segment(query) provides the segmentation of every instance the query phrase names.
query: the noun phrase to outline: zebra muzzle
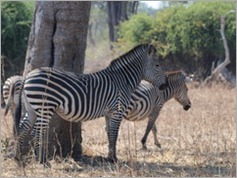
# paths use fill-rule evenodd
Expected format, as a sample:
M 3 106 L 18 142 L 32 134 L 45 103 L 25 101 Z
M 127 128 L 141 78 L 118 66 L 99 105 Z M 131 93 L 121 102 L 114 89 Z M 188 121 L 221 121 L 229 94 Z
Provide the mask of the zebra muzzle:
M 185 108 L 183 109 L 187 111 L 188 110 L 191 108 L 191 104 L 187 105 L 186 105 L 182 108 Z

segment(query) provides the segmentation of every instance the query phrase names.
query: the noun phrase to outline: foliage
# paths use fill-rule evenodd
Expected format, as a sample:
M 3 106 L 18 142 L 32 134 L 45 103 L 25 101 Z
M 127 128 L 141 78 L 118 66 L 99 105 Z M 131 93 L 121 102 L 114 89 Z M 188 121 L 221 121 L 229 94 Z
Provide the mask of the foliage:
M 183 68 L 190 72 L 195 72 L 201 76 L 207 76 L 210 72 L 212 62 L 218 63 L 216 61 L 224 59 L 224 52 L 223 45 L 219 31 L 220 27 L 220 16 L 235 8 L 235 4 L 231 3 L 216 2 L 202 3 L 198 2 L 189 5 L 177 3 L 158 12 L 156 18 L 146 15 L 138 14 L 132 17 L 130 21 L 125 22 L 120 25 L 119 35 L 120 37 L 119 42 L 125 43 L 133 46 L 140 43 L 151 42 L 157 46 L 159 52 L 164 59 L 167 66 L 171 63 L 173 68 Z M 232 67 L 235 66 L 236 40 L 236 25 L 235 14 L 233 13 L 226 16 L 226 33 L 231 55 Z M 231 70 L 235 71 L 235 68 Z
M 108 33 L 107 14 L 107 9 L 106 11 L 107 6 L 106 2 L 102 1 L 92 1 L 92 6 L 90 12 L 89 26 L 88 33 L 88 38 L 89 38 L 88 42 L 89 44 L 94 43 L 93 45 L 98 45 L 96 44 L 101 43 L 107 36 L 107 41 L 108 39 Z
M 125 37 L 120 39 L 122 39 L 129 42 L 129 43 L 136 44 L 149 41 L 150 35 L 151 30 L 152 32 L 153 26 L 153 18 L 150 16 L 144 13 L 140 13 L 136 15 L 134 15 L 131 19 L 131 20 L 123 22 L 121 27 L 119 31 L 119 36 Z
M 2 59 L 2 65 L 4 65 L 4 70 L 6 73 L 2 75 L 6 78 L 17 73 L 19 74 L 23 69 L 24 65 L 24 61 L 27 47 L 27 43 L 31 25 L 34 7 L 34 2 L 16 2 L 6 1 L 2 2 L 1 17 L 1 39 L 2 49 L 1 53 Z

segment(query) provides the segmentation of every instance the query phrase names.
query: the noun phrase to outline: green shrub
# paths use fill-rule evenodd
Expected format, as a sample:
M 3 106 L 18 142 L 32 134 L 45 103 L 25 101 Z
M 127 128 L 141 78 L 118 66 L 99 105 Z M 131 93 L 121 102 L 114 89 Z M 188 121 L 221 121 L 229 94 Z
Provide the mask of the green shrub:
M 164 60 L 164 65 L 167 66 L 167 70 L 179 69 L 182 68 L 191 73 L 196 73 L 203 77 L 205 77 L 210 74 L 212 62 L 217 63 L 218 60 L 225 58 L 223 45 L 219 31 L 220 27 L 220 16 L 235 8 L 235 3 L 217 2 L 198 2 L 188 5 L 179 4 L 171 6 L 167 8 L 160 10 L 154 18 L 150 16 L 142 14 L 138 14 L 134 16 L 128 21 L 121 24 L 119 30 L 119 42 L 128 45 L 136 45 L 140 43 L 151 42 L 156 45 L 159 52 Z M 228 67 L 235 73 L 236 67 L 236 24 L 235 13 L 231 13 L 226 18 L 226 35 L 230 49 L 231 63 Z

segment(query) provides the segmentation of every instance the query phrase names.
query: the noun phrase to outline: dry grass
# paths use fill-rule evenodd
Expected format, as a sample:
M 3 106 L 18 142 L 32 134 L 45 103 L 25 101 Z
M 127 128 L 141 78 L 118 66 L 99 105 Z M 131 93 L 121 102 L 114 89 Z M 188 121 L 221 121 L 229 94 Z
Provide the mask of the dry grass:
M 80 162 L 75 162 L 69 158 L 61 161 L 61 162 L 54 160 L 50 162 L 53 167 L 44 169 L 42 165 L 33 162 L 24 169 L 20 169 L 12 159 L 2 159 L 2 177 L 14 177 L 19 176 L 36 177 L 89 177 L 94 176 L 98 177 L 119 176 L 151 177 L 170 176 L 183 177 L 230 176 L 236 177 L 236 122 L 235 118 L 236 104 L 236 93 L 235 89 L 229 89 L 219 85 L 209 88 L 195 88 L 190 86 L 189 95 L 192 102 L 192 108 L 188 111 L 184 111 L 180 105 L 174 100 L 167 102 L 161 112 L 158 123 L 157 121 L 159 138 L 162 148 L 158 149 L 153 143 L 153 139 L 152 134 L 149 135 L 147 145 L 149 151 L 142 151 L 140 141 L 143 135 L 147 121 L 133 122 L 123 121 L 121 125 L 117 145 L 117 155 L 120 161 L 116 164 L 112 164 L 102 160 L 101 157 L 106 157 L 107 153 L 107 140 L 105 128 L 104 118 L 86 122 L 83 125 L 83 142 L 84 154 L 90 157 L 84 157 Z M 7 141 L 11 134 L 12 117 L 8 116 L 9 117 L 1 119 L 1 140 L 3 144 L 3 148 L 7 145 Z M 2 152 L 4 156 L 7 152 L 4 148 Z

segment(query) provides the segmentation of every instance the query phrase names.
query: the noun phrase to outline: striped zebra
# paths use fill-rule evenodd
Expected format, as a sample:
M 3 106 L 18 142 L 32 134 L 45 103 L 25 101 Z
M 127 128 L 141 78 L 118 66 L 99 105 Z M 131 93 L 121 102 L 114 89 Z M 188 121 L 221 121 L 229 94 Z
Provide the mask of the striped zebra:
M 161 146 L 158 140 L 157 135 L 157 130 L 155 122 L 159 115 L 160 111 L 165 103 L 172 98 L 173 98 L 182 105 L 184 110 L 188 110 L 191 106 L 190 100 L 188 96 L 188 89 L 186 83 L 191 80 L 183 71 L 174 71 L 172 72 L 167 72 L 167 88 L 161 91 L 158 87 L 155 86 L 150 83 L 146 82 L 141 83 L 136 90 L 132 95 L 129 105 L 125 113 L 125 119 L 132 121 L 138 121 L 146 119 L 148 116 L 148 122 L 146 130 L 141 142 L 143 146 L 143 149 L 146 149 L 146 143 L 147 137 L 151 130 L 153 134 L 154 138 L 154 143 L 160 148 Z
M 15 109 L 16 111 L 16 106 L 18 105 L 19 99 L 18 99 L 20 95 L 21 90 L 19 89 L 22 87 L 23 83 L 23 77 L 18 75 L 14 75 L 14 76 L 8 78 L 5 82 L 3 86 L 3 98 L 6 105 L 5 107 L 4 116 L 5 116 L 8 114 L 9 110 L 10 109 L 13 116 L 14 118 Z M 19 120 L 17 121 L 15 120 L 13 124 L 13 132 L 15 135 L 15 125 L 19 125 Z
M 45 150 L 40 144 L 44 145 L 45 140 L 41 141 L 44 136 L 44 131 L 48 128 L 50 120 L 55 113 L 68 121 L 75 122 L 91 120 L 105 115 L 108 120 L 109 128 L 107 133 L 109 142 L 108 146 L 109 150 L 108 156 L 108 160 L 113 162 L 117 161 L 116 152 L 116 143 L 120 124 L 132 94 L 143 78 L 162 89 L 166 88 L 166 79 L 165 74 L 160 65 L 156 50 L 153 45 L 144 44 L 138 46 L 111 62 L 109 66 L 103 70 L 91 74 L 75 75 L 71 73 L 61 71 L 47 67 L 31 71 L 26 77 L 22 91 L 23 98 L 25 99 L 25 105 L 28 116 L 25 117 L 19 126 L 18 133 L 18 146 L 16 160 L 22 160 L 21 154 L 23 142 L 27 134 L 29 135 L 33 127 L 36 132 L 36 139 L 39 143 L 35 145 L 36 157 L 42 163 L 46 163 Z M 20 104 L 17 109 L 21 112 Z

